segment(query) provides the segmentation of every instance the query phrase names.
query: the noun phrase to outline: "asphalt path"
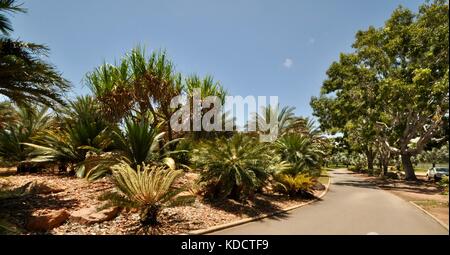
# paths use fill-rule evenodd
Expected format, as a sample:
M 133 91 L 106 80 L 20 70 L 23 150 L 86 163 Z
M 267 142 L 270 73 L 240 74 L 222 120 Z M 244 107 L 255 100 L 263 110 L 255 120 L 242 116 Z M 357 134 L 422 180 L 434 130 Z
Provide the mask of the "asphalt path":
M 328 193 L 319 201 L 303 207 L 276 216 L 218 231 L 210 234 L 231 235 L 244 235 L 248 234 L 255 235 L 296 235 L 300 234 L 317 235 L 325 234 L 332 235 L 362 235 L 371 234 L 394 235 L 437 234 L 448 235 L 449 231 L 442 226 L 429 216 L 408 202 L 367 182 L 361 177 L 356 176 L 345 169 L 337 169 L 329 172 L 332 182 Z

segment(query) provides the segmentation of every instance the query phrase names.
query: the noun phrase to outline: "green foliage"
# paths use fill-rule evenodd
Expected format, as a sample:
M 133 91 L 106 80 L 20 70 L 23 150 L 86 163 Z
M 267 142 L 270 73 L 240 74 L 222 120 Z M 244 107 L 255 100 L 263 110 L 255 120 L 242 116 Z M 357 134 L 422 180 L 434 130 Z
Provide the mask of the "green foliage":
M 448 143 L 446 144 L 440 148 L 433 148 L 429 150 L 424 151 L 418 155 L 416 156 L 417 161 L 425 163 L 440 163 L 449 162 L 449 147 Z
M 22 230 L 20 229 L 15 225 L 10 222 L 6 219 L 2 218 L 0 218 L 0 235 L 18 235 L 22 233 Z
M 439 182 L 438 184 L 439 186 L 443 191 L 443 193 L 448 195 L 449 187 L 449 177 L 447 176 L 443 176 Z
M 268 131 L 271 127 L 270 126 L 271 120 L 277 119 L 278 136 L 281 136 L 293 129 L 298 122 L 298 119 L 296 118 L 294 113 L 295 107 L 290 107 L 286 106 L 281 109 L 279 105 L 275 106 L 269 105 L 269 106 L 261 108 L 260 113 L 253 113 L 253 118 L 250 123 L 248 127 L 252 126 L 261 132 L 265 132 L 264 130 Z
M 22 165 L 29 157 L 33 151 L 33 148 L 28 147 L 23 143 L 29 143 L 35 141 L 43 132 L 51 127 L 51 117 L 47 112 L 47 108 L 39 108 L 17 107 L 13 109 L 15 117 L 15 120 L 7 123 L 5 128 L 0 129 L 0 158 L 7 162 Z
M 112 136 L 114 148 L 129 162 L 132 167 L 135 167 L 143 163 L 156 162 L 160 161 L 169 156 L 178 152 L 176 151 L 170 150 L 169 146 L 179 141 L 180 140 L 174 140 L 165 144 L 163 140 L 164 133 L 159 131 L 159 130 L 151 125 L 152 121 L 146 118 L 138 119 L 134 119 L 130 117 L 125 120 L 124 131 L 118 130 L 113 131 Z
M 267 147 L 259 143 L 254 138 L 241 134 L 236 134 L 231 139 L 219 138 L 213 141 L 206 141 L 193 151 L 193 162 L 202 169 L 200 181 L 207 185 L 207 195 L 215 199 L 229 197 L 237 199 L 244 199 L 258 190 L 266 181 L 269 175 L 268 171 L 270 167 L 270 157 L 267 150 Z
M 314 110 L 314 115 L 318 117 L 323 129 L 333 132 L 340 131 L 349 135 L 352 144 L 365 151 L 377 147 L 385 162 L 393 154 L 402 154 L 407 179 L 416 179 L 410 161 L 410 157 L 420 153 L 426 144 L 442 129 L 444 116 L 448 115 L 448 75 L 449 71 L 448 48 L 448 1 L 437 0 L 422 5 L 416 14 L 407 9 L 400 7 L 394 11 L 383 27 L 378 28 L 370 27 L 366 30 L 357 32 L 354 46 L 355 52 L 348 54 L 341 54 L 339 61 L 332 64 L 327 72 L 328 79 L 323 84 L 320 97 L 312 99 L 311 104 Z
M 152 126 L 152 119 L 147 116 L 130 116 L 124 120 L 123 130 L 117 128 L 110 134 L 112 142 L 111 147 L 112 153 L 108 155 L 98 155 L 88 159 L 85 163 L 94 167 L 86 169 L 86 177 L 92 181 L 110 172 L 111 167 L 123 161 L 127 162 L 131 167 L 136 169 L 139 165 L 146 164 L 164 165 L 172 169 L 176 169 L 176 163 L 172 156 L 186 151 L 171 149 L 170 145 L 180 141 L 180 139 L 176 139 L 166 143 L 163 141 L 164 132 L 159 132 L 158 128 Z
M 312 197 L 314 182 L 312 178 L 306 174 L 299 173 L 293 176 L 286 174 L 281 174 L 275 175 L 275 183 L 274 190 L 281 193 L 286 194 L 290 196 L 298 196 L 298 195 L 306 197 Z
M 13 199 L 31 194 L 33 191 L 33 182 L 28 182 L 22 186 L 14 188 L 2 185 L 0 188 L 0 201 L 2 200 L 9 199 Z
M 281 173 L 288 174 L 294 176 L 300 173 L 308 173 L 315 176 L 319 175 L 322 163 L 322 159 L 324 155 L 324 152 L 314 142 L 310 137 L 305 135 L 292 133 L 293 134 L 287 134 L 280 138 L 275 142 L 275 149 L 277 153 L 281 155 L 281 160 L 289 163 L 292 166 Z
M 78 98 L 74 101 L 70 102 L 69 107 L 65 109 L 62 117 L 58 124 L 60 128 L 45 130 L 36 143 L 27 143 L 25 144 L 34 149 L 33 158 L 29 161 L 36 162 L 57 163 L 63 171 L 70 165 L 79 177 L 85 177 L 86 173 L 85 165 L 86 155 L 88 151 L 93 151 L 100 152 L 108 148 L 111 144 L 110 133 L 110 124 L 103 119 L 98 106 L 92 97 L 87 96 Z
M 0 95 L 4 95 L 14 102 L 20 105 L 32 102 L 36 103 L 40 103 L 47 106 L 55 107 L 59 104 L 64 104 L 63 95 L 70 87 L 69 82 L 63 78 L 61 76 L 52 65 L 40 59 L 39 56 L 48 54 L 48 49 L 44 46 L 36 44 L 17 41 L 2 37 L 0 40 L 0 64 L 1 68 L 0 77 Z
M 140 165 L 135 169 L 125 162 L 123 162 L 112 167 L 115 186 L 120 192 L 107 193 L 101 199 L 108 199 L 115 204 L 124 207 L 140 209 L 140 219 L 143 226 L 158 224 L 157 215 L 164 207 L 168 207 L 189 204 L 195 201 L 195 197 L 189 195 L 181 196 L 180 193 L 185 189 L 175 189 L 173 186 L 174 181 L 182 175 L 182 171 L 178 171 L 156 166 Z
M 213 77 L 208 75 L 202 79 L 196 75 L 192 75 L 185 78 L 185 83 L 184 90 L 189 97 L 193 97 L 195 88 L 196 90 L 197 88 L 200 92 L 199 98 L 203 99 L 210 96 L 218 96 L 221 100 L 223 104 L 227 93 L 222 86 L 218 82 L 214 82 Z
M 349 162 L 352 166 L 350 167 L 349 168 L 350 171 L 354 171 L 358 172 L 361 171 L 365 168 L 366 164 L 367 161 L 366 156 L 360 153 L 353 153 L 350 155 Z M 351 169 L 352 168 L 354 169 Z
M 15 122 L 15 112 L 13 107 L 11 103 L 9 102 L 0 102 L 0 129 L 4 129 L 9 124 L 7 123 L 12 123 L 14 120 Z
M 180 94 L 183 88 L 181 75 L 175 71 L 174 64 L 167 58 L 167 54 L 163 51 L 154 51 L 147 57 L 144 49 L 140 47 L 136 47 L 129 53 L 116 65 L 105 64 L 97 68 L 92 72 L 88 73 L 86 77 L 87 84 L 102 106 L 103 111 L 110 120 L 117 121 L 134 111 L 140 112 L 142 114 L 150 110 L 160 124 L 162 122 L 168 125 L 172 111 L 170 107 L 170 102 L 172 98 Z
M 22 13 L 26 12 L 26 9 L 22 8 L 21 5 L 16 2 L 16 0 L 0 0 L 0 32 L 1 32 L 5 35 L 9 35 L 9 33 L 13 31 L 13 29 L 11 23 L 9 19 L 5 14 L 6 13 L 13 13 L 22 12 Z

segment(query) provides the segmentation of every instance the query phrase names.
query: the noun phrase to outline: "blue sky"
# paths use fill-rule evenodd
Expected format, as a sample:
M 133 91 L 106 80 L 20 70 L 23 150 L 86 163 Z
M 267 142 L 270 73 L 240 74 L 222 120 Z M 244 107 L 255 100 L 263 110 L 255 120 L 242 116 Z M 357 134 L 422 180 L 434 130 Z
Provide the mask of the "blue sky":
M 424 1 L 408 0 L 295 0 L 272 1 L 242 0 L 236 1 L 192 0 L 188 1 L 174 0 L 77 0 L 36 0 L 23 2 L 29 13 L 15 15 L 12 19 L 15 30 L 13 36 L 22 40 L 45 44 L 51 48 L 50 60 L 74 86 L 74 94 L 87 94 L 89 89 L 81 83 L 85 74 L 105 61 L 114 62 L 137 44 L 145 45 L 149 49 L 166 49 L 178 70 L 184 74 L 196 73 L 200 75 L 211 74 L 233 95 L 278 96 L 281 105 L 295 106 L 297 115 L 310 116 L 312 112 L 309 103 L 311 96 L 318 95 L 327 69 L 332 62 L 338 59 L 340 52 L 349 52 L 356 32 L 371 25 L 381 26 L 399 4 L 415 10 Z

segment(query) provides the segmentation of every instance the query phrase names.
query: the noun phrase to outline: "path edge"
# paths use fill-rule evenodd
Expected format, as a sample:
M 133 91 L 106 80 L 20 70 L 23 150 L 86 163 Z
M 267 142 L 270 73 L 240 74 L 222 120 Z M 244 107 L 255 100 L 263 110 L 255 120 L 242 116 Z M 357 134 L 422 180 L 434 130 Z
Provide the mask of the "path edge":
M 416 201 L 409 201 L 412 205 L 421 211 L 429 216 L 435 221 L 445 228 L 448 232 L 449 230 L 449 226 L 440 220 L 435 216 L 423 208 L 419 205 L 414 202 Z
M 236 221 L 215 226 L 205 229 L 190 231 L 186 233 L 181 234 L 184 235 L 200 235 L 209 233 L 229 228 L 247 223 L 256 221 L 273 216 L 279 214 L 283 213 L 302 207 L 316 202 L 320 200 L 324 196 L 328 193 L 329 188 L 331 185 L 331 176 L 329 176 L 328 183 L 325 190 L 319 196 L 312 200 L 302 204 L 296 205 L 283 209 L 277 211 L 269 214 L 264 214 L 259 216 L 246 218 Z

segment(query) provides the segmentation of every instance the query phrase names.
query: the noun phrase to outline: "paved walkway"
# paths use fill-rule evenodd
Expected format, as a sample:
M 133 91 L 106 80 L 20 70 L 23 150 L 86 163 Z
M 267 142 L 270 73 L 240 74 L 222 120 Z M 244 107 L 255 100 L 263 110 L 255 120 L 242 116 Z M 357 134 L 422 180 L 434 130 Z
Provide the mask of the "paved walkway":
M 430 217 L 406 201 L 386 191 L 379 189 L 344 169 L 339 169 L 329 172 L 332 179 L 332 183 L 328 192 L 320 201 L 291 211 L 285 214 L 211 233 L 224 235 L 267 234 L 287 234 L 291 235 L 300 234 L 354 234 L 358 235 L 373 234 L 438 234 L 449 235 L 448 231 Z

